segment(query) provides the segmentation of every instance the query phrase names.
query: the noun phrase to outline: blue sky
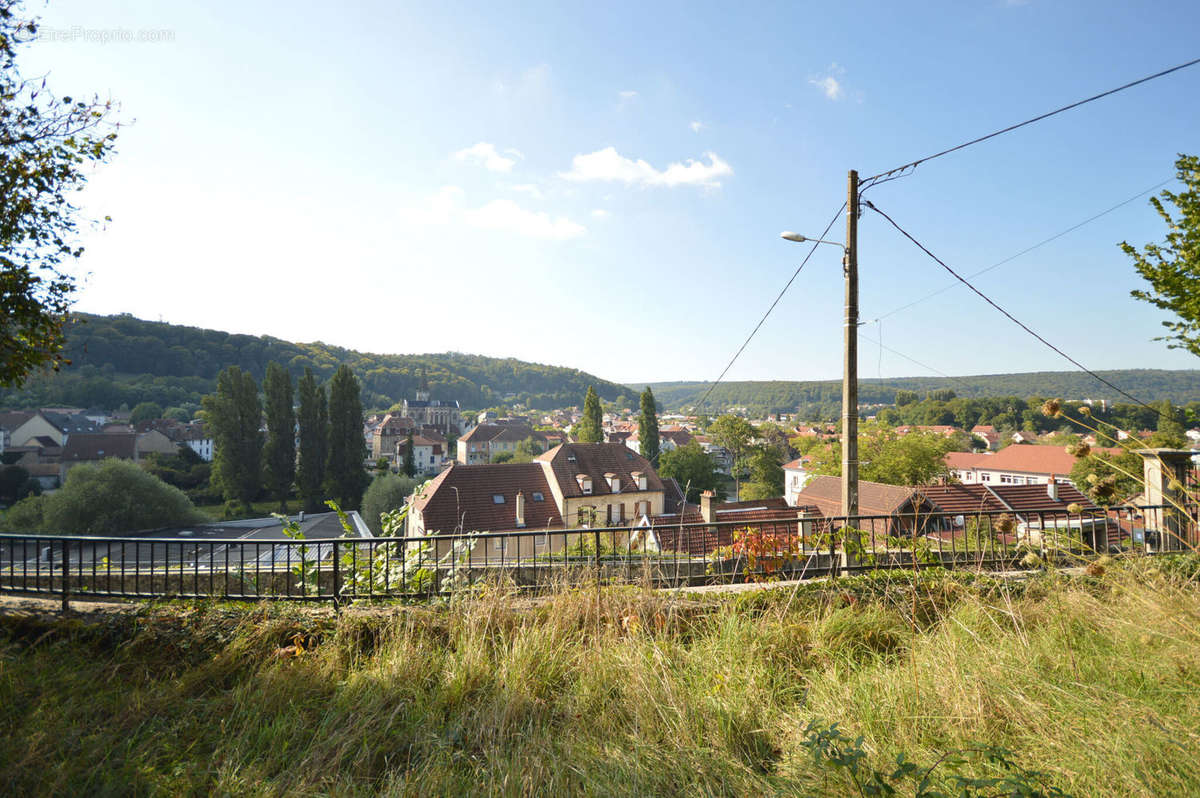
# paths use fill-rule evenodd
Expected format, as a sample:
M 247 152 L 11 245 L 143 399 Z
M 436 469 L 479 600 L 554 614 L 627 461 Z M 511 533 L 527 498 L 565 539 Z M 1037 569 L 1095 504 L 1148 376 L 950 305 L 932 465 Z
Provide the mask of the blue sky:
M 114 161 L 97 171 L 81 201 L 86 213 L 114 221 L 86 235 L 78 308 L 384 352 L 466 351 L 577 367 L 616 381 L 715 379 L 807 250 L 777 237 L 785 229 L 817 235 L 844 199 L 847 169 L 870 175 L 1200 55 L 1200 4 L 988 1 L 933 3 L 731 4 L 393 3 L 256 5 L 228 3 L 34 3 L 47 35 L 23 54 L 26 74 L 45 73 L 58 93 L 112 95 L 127 121 Z M 1200 153 L 1199 65 L 922 166 L 911 176 L 873 189 L 867 196 L 960 272 L 976 272 L 1173 176 L 1177 152 Z M 1157 342 L 1163 313 L 1128 296 L 1140 281 L 1116 243 L 1161 241 L 1164 226 L 1143 198 L 979 278 L 977 286 L 1090 368 L 1193 368 L 1197 359 Z M 1072 368 L 962 288 L 956 288 L 862 329 L 861 376 L 990 373 Z M 731 371 L 728 379 L 828 379 L 840 376 L 842 282 L 838 250 L 823 246 Z M 870 213 L 860 227 L 861 317 L 869 322 L 946 284 L 948 275 Z

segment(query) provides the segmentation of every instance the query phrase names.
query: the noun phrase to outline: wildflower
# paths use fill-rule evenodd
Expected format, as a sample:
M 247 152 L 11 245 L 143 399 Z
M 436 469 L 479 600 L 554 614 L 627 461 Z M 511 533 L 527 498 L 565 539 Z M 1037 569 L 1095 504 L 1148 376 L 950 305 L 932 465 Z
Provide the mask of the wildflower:
M 1048 399 L 1042 406 L 1041 410 L 1044 415 L 1051 417 L 1059 417 L 1061 414 L 1061 399 Z
M 1091 453 L 1091 449 L 1090 445 L 1080 440 L 1079 442 L 1073 443 L 1065 447 L 1066 453 L 1074 457 L 1079 458 L 1087 457 Z

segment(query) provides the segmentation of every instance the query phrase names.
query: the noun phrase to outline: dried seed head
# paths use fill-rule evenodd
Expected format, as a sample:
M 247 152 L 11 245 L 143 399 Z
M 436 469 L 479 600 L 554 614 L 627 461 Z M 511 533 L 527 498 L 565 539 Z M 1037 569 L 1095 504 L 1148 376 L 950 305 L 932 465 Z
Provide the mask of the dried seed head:
M 1067 511 L 1069 514 L 1073 514 L 1077 515 L 1081 513 L 1083 509 L 1081 505 L 1076 502 L 1071 502 L 1067 507 Z
M 1078 408 L 1078 412 L 1083 416 L 1091 416 L 1091 408 L 1086 405 L 1083 405 Z
M 1051 417 L 1059 417 L 1061 414 L 1061 405 L 1062 403 L 1060 399 L 1050 399 L 1043 404 L 1041 410 L 1044 415 Z
M 995 519 L 995 525 L 998 532 L 1007 534 L 1012 532 L 1015 527 L 1014 519 L 1007 514 L 1002 514 Z
M 1082 441 L 1081 441 L 1065 446 L 1066 453 L 1076 458 L 1081 458 L 1086 457 L 1091 454 L 1091 449 L 1090 445 Z

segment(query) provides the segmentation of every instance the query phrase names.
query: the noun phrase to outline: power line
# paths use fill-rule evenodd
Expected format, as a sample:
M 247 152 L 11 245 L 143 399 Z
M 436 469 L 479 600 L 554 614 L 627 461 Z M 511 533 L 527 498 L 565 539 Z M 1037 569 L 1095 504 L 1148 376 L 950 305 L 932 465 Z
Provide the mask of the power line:
M 869 201 L 864 201 L 866 205 L 886 219 L 892 226 L 962 283 L 990 305 L 1043 344 L 1101 383 L 1111 388 L 1135 403 L 1163 416 L 1158 409 L 1152 407 L 1091 370 L 1034 331 L 980 291 L 901 227 L 889 216 Z
M 900 177 L 921 164 L 1053 116 L 1155 79 L 1165 76 L 1200 63 L 1200 57 L 1084 99 L 980 137 L 963 143 L 926 157 L 867 178 L 863 182 L 862 191 L 875 184 Z
M 812 248 L 805 256 L 790 278 L 780 291 L 754 328 L 730 360 L 716 380 L 710 386 L 696 407 L 702 408 L 714 389 L 723 379 L 756 334 L 792 284 L 818 247 L 820 243 L 814 243 Z M 843 203 L 818 238 L 823 239 L 839 218 L 847 205 Z
M 1066 229 L 981 270 L 968 275 L 969 280 L 991 271 L 1062 237 L 1124 206 L 1145 195 L 1154 191 L 1175 179 L 1171 177 L 1129 198 Z M 897 308 L 878 317 L 873 321 L 878 322 L 941 294 L 957 286 L 957 282 L 945 286 L 905 305 Z

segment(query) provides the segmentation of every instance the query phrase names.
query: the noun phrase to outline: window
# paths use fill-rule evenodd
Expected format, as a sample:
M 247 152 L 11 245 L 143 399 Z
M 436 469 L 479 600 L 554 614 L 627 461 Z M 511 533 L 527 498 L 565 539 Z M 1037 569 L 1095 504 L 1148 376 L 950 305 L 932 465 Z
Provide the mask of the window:
M 494 494 L 492 497 L 493 503 L 497 505 L 505 503 L 505 497 L 501 494 Z
M 548 535 L 543 534 L 535 536 L 534 541 L 534 546 L 543 548 L 547 545 L 548 539 Z
M 991 475 L 987 473 L 983 473 L 980 477 L 982 482 L 991 482 Z
M 536 502 L 544 502 L 544 494 L 541 492 L 532 492 L 532 500 Z

